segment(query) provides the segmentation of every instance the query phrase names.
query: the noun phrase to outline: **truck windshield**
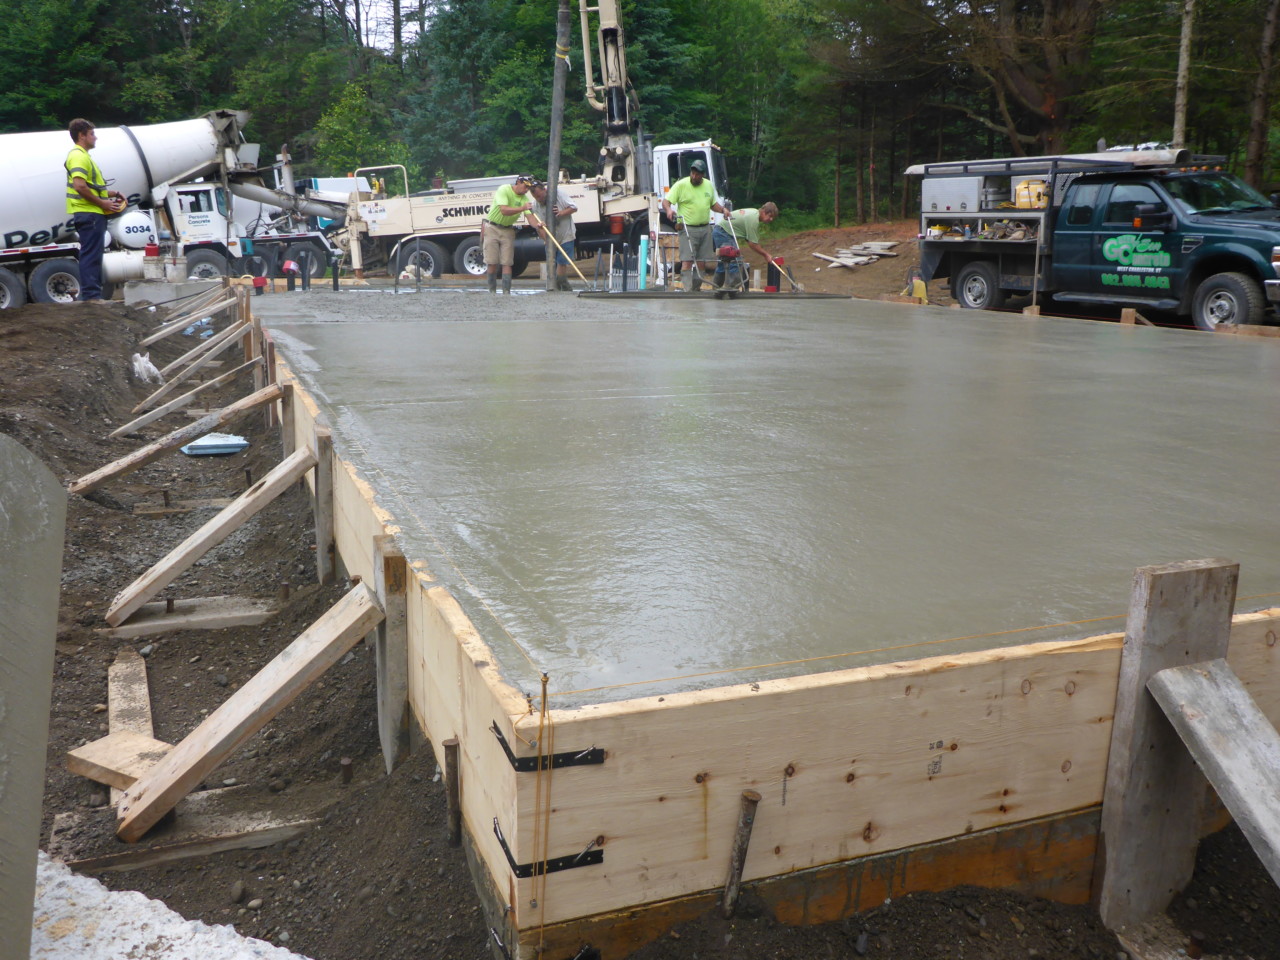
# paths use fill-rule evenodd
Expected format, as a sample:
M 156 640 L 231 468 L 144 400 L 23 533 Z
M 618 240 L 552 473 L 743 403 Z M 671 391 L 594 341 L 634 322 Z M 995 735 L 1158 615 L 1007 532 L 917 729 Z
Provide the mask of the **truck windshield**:
M 1176 200 L 1180 202 L 1188 213 L 1210 214 L 1271 208 L 1271 203 L 1262 194 L 1233 175 L 1222 173 L 1205 173 L 1171 177 L 1163 180 L 1163 185 Z

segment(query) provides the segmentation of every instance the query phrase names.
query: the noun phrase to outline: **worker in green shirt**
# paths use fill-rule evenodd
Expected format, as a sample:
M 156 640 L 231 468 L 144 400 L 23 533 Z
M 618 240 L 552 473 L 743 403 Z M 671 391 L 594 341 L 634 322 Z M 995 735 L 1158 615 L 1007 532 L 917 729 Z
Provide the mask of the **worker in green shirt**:
M 774 258 L 760 245 L 760 225 L 773 222 L 778 214 L 778 208 L 774 202 L 767 202 L 760 207 L 736 209 L 721 223 L 715 225 L 713 232 L 713 246 L 717 251 L 726 246 L 736 246 L 744 255 L 746 246 L 765 259 L 766 263 L 772 263 Z M 713 285 L 718 287 L 723 285 L 725 274 L 724 261 L 718 260 Z
M 532 226 L 533 201 L 525 198 L 535 181 L 532 177 L 521 175 L 516 178 L 513 184 L 503 184 L 496 190 L 486 218 L 482 225 L 483 253 L 487 268 L 488 288 L 491 293 L 496 293 L 497 269 L 502 266 L 502 293 L 510 294 L 515 252 L 516 225 L 521 215 L 525 215 Z
M 689 175 L 673 184 L 662 201 L 664 212 L 668 218 L 676 221 L 679 238 L 682 267 L 691 277 L 690 291 L 699 290 L 704 276 L 709 277 L 715 257 L 710 220 L 712 211 L 727 215 L 728 210 L 717 201 L 712 183 L 706 178 L 707 168 L 704 160 L 698 159 L 691 162 Z M 678 209 L 678 220 L 672 209 L 673 205 Z

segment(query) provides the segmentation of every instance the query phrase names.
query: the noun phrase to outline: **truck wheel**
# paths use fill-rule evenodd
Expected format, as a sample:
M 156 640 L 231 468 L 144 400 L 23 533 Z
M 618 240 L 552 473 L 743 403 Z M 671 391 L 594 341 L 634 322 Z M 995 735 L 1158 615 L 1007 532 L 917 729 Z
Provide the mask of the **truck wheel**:
M 456 273 L 473 276 L 484 276 L 488 270 L 484 259 L 481 239 L 477 234 L 466 238 L 459 244 L 454 253 L 454 267 Z
M 963 308 L 990 310 L 997 309 L 1003 305 L 1006 293 L 999 287 L 999 279 L 996 267 L 988 261 L 974 261 L 965 265 L 959 270 L 952 283 L 952 296 Z
M 41 262 L 29 273 L 28 286 L 31 298 L 36 303 L 69 303 L 76 299 L 80 291 L 79 271 L 77 261 L 67 258 L 58 258 Z
M 0 267 L 0 309 L 14 308 L 24 305 L 27 301 L 27 295 L 25 286 L 21 278 L 8 269 Z
M 418 239 L 408 241 L 402 245 L 398 254 L 396 263 L 397 276 L 403 276 L 407 271 L 411 280 L 416 270 L 418 275 L 424 277 L 439 278 L 442 274 L 449 257 L 442 247 L 433 241 Z
M 311 278 L 315 279 L 323 277 L 328 270 L 327 253 L 318 246 L 311 243 L 297 243 L 286 247 L 283 260 L 291 260 L 301 265 L 305 259 L 307 263 L 307 268 Z
M 227 276 L 229 272 L 229 266 L 225 257 L 215 250 L 203 249 L 199 249 L 186 252 L 187 274 L 189 280 L 214 280 Z
M 1212 331 L 1221 326 L 1262 323 L 1264 308 L 1263 294 L 1256 281 L 1244 274 L 1233 272 L 1211 275 L 1198 288 L 1193 298 L 1192 319 L 1198 329 Z

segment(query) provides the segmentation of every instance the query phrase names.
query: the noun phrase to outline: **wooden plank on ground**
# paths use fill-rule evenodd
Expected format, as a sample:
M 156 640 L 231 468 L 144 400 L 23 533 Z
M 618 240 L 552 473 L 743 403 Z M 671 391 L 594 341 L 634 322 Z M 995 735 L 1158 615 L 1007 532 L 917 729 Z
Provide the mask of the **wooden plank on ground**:
M 213 379 L 202 383 L 186 393 L 116 429 L 109 434 L 109 438 L 115 438 L 137 430 L 161 418 L 169 413 L 184 407 L 203 392 L 229 383 L 237 374 L 259 363 L 257 359 L 248 361 Z
M 383 618 L 383 614 L 371 589 L 363 581 L 352 588 L 346 595 L 209 716 L 148 773 L 131 786 L 119 806 L 118 837 L 134 843 L 238 747 L 269 722 L 303 690 L 318 678 Z
M 281 390 L 278 385 L 271 385 L 133 452 L 127 456 L 88 474 L 73 482 L 68 488 L 69 493 L 82 495 L 96 489 L 107 481 L 138 469 L 168 452 L 221 427 L 263 404 L 272 402 L 279 397 Z
M 302 448 L 277 466 L 227 507 L 191 535 L 116 597 L 104 618 L 111 626 L 119 626 L 135 611 L 194 564 L 201 557 L 263 509 L 315 465 L 316 460 L 310 449 Z
M 118 627 L 96 629 L 96 634 L 121 639 L 131 639 L 181 630 L 216 629 L 259 624 L 278 613 L 278 606 L 264 599 L 225 596 L 207 598 L 176 599 L 170 611 L 166 602 L 148 603 L 135 612 L 128 622 Z
M 1133 927 L 1166 908 L 1174 895 L 1190 880 L 1198 841 L 1199 799 L 1203 793 L 1203 777 L 1153 697 L 1147 691 L 1147 682 L 1160 670 L 1226 657 L 1239 565 L 1220 558 L 1138 568 L 1135 575 L 1121 663 L 1103 801 L 1100 915 L 1110 930 Z
M 289 813 L 277 813 L 281 801 L 265 785 L 240 784 L 192 793 L 176 807 L 176 817 L 167 820 L 142 842 L 125 847 L 118 843 L 102 820 L 114 819 L 114 810 L 80 810 L 55 815 L 47 849 L 50 855 L 57 857 L 77 872 L 91 874 L 128 871 L 231 850 L 255 849 L 287 841 L 319 822 L 321 816 L 342 794 L 330 781 L 312 784 L 294 783 L 288 788 Z
M 124 791 L 148 771 L 172 749 L 172 745 L 142 734 L 125 731 L 120 731 L 68 751 L 66 765 L 69 772 Z
M 130 733 L 150 738 L 154 738 L 154 733 L 145 660 L 135 648 L 125 647 L 118 652 L 115 659 L 108 669 L 108 730 L 112 733 Z M 110 794 L 113 807 L 118 802 L 122 794 L 119 789 L 111 789 Z
M 1225 660 L 1217 659 L 1203 663 L 1159 671 L 1148 682 L 1148 687 L 1196 761 L 1276 882 L 1280 883 L 1280 757 L 1280 734 L 1258 707 Z

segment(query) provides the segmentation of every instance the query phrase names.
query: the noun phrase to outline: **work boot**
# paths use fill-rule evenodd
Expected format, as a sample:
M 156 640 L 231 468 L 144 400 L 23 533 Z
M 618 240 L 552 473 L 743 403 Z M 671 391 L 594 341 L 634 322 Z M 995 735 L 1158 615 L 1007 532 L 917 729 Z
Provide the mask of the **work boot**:
M 512 279 L 510 275 L 504 275 L 502 282 L 502 293 L 505 295 L 510 295 Z
M 492 272 L 487 275 L 487 280 L 488 290 L 491 294 L 496 293 L 496 286 L 497 276 L 495 272 Z
M 689 288 L 691 292 L 699 291 L 702 286 L 702 277 L 696 273 L 691 279 L 690 287 Z
M 573 289 L 567 278 L 563 276 L 559 276 L 557 279 L 557 289 L 566 292 L 572 292 Z

